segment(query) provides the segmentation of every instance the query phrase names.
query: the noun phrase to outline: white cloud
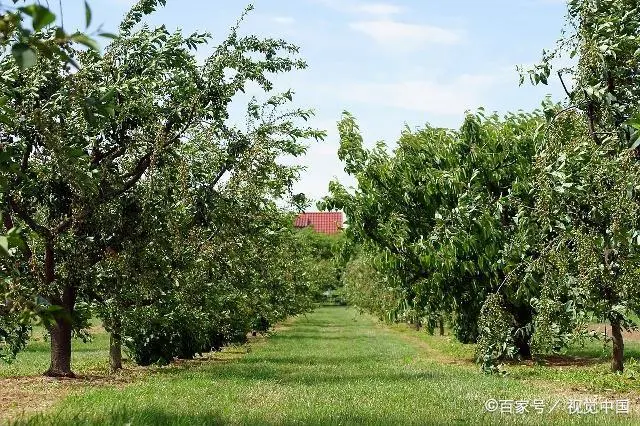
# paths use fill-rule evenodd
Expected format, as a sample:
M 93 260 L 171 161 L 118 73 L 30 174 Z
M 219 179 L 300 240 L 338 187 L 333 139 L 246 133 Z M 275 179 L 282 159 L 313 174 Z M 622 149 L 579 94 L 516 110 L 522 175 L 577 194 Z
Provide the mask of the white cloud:
M 405 10 L 403 7 L 390 3 L 377 2 L 375 3 L 338 0 L 315 0 L 315 1 L 324 5 L 325 6 L 344 13 L 350 13 L 360 15 L 364 14 L 379 17 L 384 17 L 401 13 Z
M 391 20 L 377 20 L 373 21 L 350 22 L 349 27 L 353 30 L 365 34 L 380 44 L 396 48 L 413 49 L 419 48 L 427 44 L 455 44 L 461 41 L 462 37 L 458 32 L 444 28 L 435 26 L 414 24 L 399 22 Z
M 276 16 L 272 18 L 272 21 L 279 24 L 288 25 L 295 23 L 295 19 L 291 17 L 287 16 Z
M 345 101 L 356 102 L 440 115 L 460 115 L 466 110 L 473 110 L 482 105 L 489 90 L 504 79 L 501 74 L 490 75 L 476 74 L 478 75 L 464 74 L 449 82 L 441 83 L 431 80 L 410 80 L 387 83 L 354 83 L 341 85 L 332 89 L 334 93 Z
M 384 16 L 398 14 L 402 13 L 405 10 L 401 7 L 396 5 L 384 3 L 364 3 L 353 6 L 354 11 L 360 12 L 372 15 L 380 15 Z

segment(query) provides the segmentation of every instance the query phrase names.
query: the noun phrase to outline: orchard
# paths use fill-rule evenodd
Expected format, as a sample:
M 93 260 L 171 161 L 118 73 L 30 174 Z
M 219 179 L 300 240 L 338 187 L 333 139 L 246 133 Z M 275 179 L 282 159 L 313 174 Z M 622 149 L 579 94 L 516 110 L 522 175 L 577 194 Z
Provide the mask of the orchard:
M 296 216 L 314 206 L 298 189 L 309 149 L 332 141 L 314 119 L 317 110 L 300 107 L 294 88 L 281 90 L 280 82 L 308 69 L 297 45 L 280 38 L 244 34 L 243 25 L 256 13 L 250 4 L 220 42 L 205 30 L 188 33 L 149 23 L 166 5 L 166 0 L 137 0 L 114 31 L 104 31 L 90 2 L 81 3 L 85 30 L 68 32 L 60 12 L 47 3 L 14 0 L 0 3 L 0 174 L 0 386 L 0 420 L 28 424 L 284 424 L 396 424 L 509 423 L 511 419 L 485 401 L 550 401 L 567 397 L 610 404 L 620 416 L 600 420 L 633 424 L 637 419 L 640 342 L 636 338 L 640 306 L 640 2 L 627 0 L 567 0 L 565 28 L 555 46 L 544 50 L 538 64 L 518 68 L 521 86 L 560 85 L 564 99 L 542 98 L 538 109 L 501 114 L 480 108 L 467 112 L 457 129 L 440 126 L 405 127 L 397 141 L 369 143 L 362 122 L 345 110 L 337 124 L 337 157 L 344 171 L 317 203 L 318 211 L 342 211 L 347 218 L 334 235 L 294 226 Z M 522 416 L 523 424 L 583 422 L 568 410 Z M 360 3 L 341 6 L 326 1 L 327 8 L 393 15 L 393 5 Z M 41 408 L 28 407 L 28 399 L 41 401 Z

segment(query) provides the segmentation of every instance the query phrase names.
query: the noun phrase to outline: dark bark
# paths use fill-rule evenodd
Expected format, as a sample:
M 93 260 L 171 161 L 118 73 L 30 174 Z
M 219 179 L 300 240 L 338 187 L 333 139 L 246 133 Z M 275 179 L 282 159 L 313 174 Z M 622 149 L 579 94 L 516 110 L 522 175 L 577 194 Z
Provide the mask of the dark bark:
M 110 335 L 109 360 L 110 366 L 110 370 L 112 373 L 122 369 L 122 334 L 121 336 L 122 324 L 120 318 L 116 317 L 113 322 Z
M 45 263 L 44 267 L 45 271 L 45 284 L 48 286 L 52 284 L 55 279 L 55 265 L 54 250 L 51 244 L 47 244 L 45 248 Z
M 109 350 L 110 357 L 110 371 L 115 372 L 122 369 L 122 345 L 121 336 L 115 333 L 111 333 L 110 338 L 110 352 Z
M 560 71 L 557 72 L 558 75 L 563 88 L 567 96 L 570 100 L 573 100 L 574 95 L 573 92 L 569 92 L 565 83 L 563 79 L 562 72 Z
M 71 321 L 67 318 L 59 316 L 56 320 L 54 325 L 49 328 L 51 348 L 50 353 L 50 367 L 43 375 L 53 377 L 76 377 L 71 370 L 71 344 L 72 332 Z
M 595 109 L 594 105 L 592 101 L 589 101 L 587 107 L 587 114 L 589 121 L 589 131 L 592 138 L 597 145 L 600 145 L 600 142 L 596 133 L 595 127 L 596 119 L 595 114 Z
M 516 338 L 515 344 L 517 348 L 518 352 L 518 355 L 523 359 L 527 359 L 527 360 L 532 358 L 531 349 L 531 347 L 528 339 L 524 338 Z
M 63 288 L 62 297 L 52 298 L 52 303 L 61 307 L 61 311 L 56 313 L 54 324 L 49 327 L 51 352 L 50 367 L 44 374 L 51 377 L 76 377 L 71 370 L 71 350 L 72 328 L 72 318 L 76 294 L 75 288 L 71 285 L 67 285 Z M 49 242 L 45 248 L 45 280 L 47 285 L 52 285 L 55 278 L 55 262 L 53 245 Z
M 445 333 L 444 328 L 444 322 L 442 318 L 440 316 L 439 321 L 439 334 L 440 336 L 444 336 Z
M 4 226 L 7 231 L 11 230 L 14 226 L 13 221 L 9 213 L 5 211 L 3 215 L 2 214 Z
M 28 214 L 25 211 L 10 195 L 6 196 L 12 211 L 22 220 L 35 232 L 39 235 L 43 237 L 48 241 L 48 246 L 53 240 L 53 235 L 51 231 L 47 228 L 39 224 Z
M 526 331 L 528 323 L 529 325 L 533 320 L 533 311 L 530 304 L 526 303 L 509 304 L 509 312 L 512 314 L 515 321 L 515 325 L 518 331 L 514 337 L 514 342 L 518 352 L 518 355 L 523 359 L 531 359 L 532 356 L 530 343 L 531 339 L 531 334 Z
M 419 331 L 421 328 L 421 322 L 419 318 L 416 318 L 414 322 L 414 326 L 416 331 Z
M 612 358 L 611 368 L 613 372 L 622 372 L 624 367 L 623 368 L 624 345 L 620 322 L 617 320 L 611 320 L 612 342 L 613 343 Z

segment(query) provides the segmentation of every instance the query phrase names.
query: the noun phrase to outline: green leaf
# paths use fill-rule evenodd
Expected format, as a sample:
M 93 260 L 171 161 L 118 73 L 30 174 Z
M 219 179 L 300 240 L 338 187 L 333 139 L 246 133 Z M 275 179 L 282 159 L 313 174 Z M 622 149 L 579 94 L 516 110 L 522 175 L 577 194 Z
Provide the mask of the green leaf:
M 639 147 L 640 145 L 640 131 L 635 131 L 631 138 L 631 139 L 633 143 L 630 149 L 633 150 Z
M 85 8 L 85 14 L 86 28 L 89 28 L 92 18 L 92 13 L 89 5 L 87 1 L 85 0 L 84 4 Z
M 43 6 L 34 4 L 19 8 L 19 10 L 32 18 L 32 26 L 34 31 L 38 31 L 43 28 L 52 23 L 55 22 L 56 16 L 47 8 Z
M 25 242 L 20 233 L 20 228 L 14 227 L 7 232 L 6 236 L 10 247 L 16 247 L 22 250 L 26 250 L 27 246 Z
M 24 69 L 29 68 L 33 66 L 37 63 L 37 54 L 35 50 L 25 43 L 17 43 L 12 46 L 12 53 L 17 63 L 20 67 Z
M 67 155 L 72 158 L 79 158 L 87 155 L 82 148 L 76 147 L 71 147 L 67 149 Z
M 114 39 L 118 39 L 119 38 L 118 35 L 111 33 L 105 32 L 101 32 L 103 33 L 99 33 L 98 36 L 106 38 Z
M 0 235 L 0 254 L 6 256 L 10 255 L 8 238 L 6 236 L 2 235 L 1 237 Z
M 66 39 L 67 37 L 67 35 L 63 29 L 59 27 L 58 26 L 55 30 L 55 37 L 60 40 Z
M 640 130 L 640 113 L 637 113 L 624 123 L 636 129 Z
M 116 93 L 116 89 L 112 87 L 103 95 L 101 96 L 100 100 L 102 103 L 106 103 L 113 99 Z
M 93 39 L 85 34 L 81 33 L 78 32 L 70 36 L 70 40 L 79 43 L 88 47 L 93 50 L 97 51 L 101 50 L 97 42 Z

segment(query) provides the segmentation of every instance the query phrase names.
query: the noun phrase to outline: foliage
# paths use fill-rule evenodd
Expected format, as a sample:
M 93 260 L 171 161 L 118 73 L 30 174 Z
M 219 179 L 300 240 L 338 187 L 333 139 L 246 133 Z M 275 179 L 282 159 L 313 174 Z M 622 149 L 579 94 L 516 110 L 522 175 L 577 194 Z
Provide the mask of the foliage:
M 465 342 L 475 341 L 477 334 L 477 319 L 486 295 L 496 290 L 513 266 L 518 254 L 511 250 L 511 239 L 518 229 L 517 217 L 531 200 L 518 198 L 514 194 L 527 191 L 526 183 L 531 173 L 531 161 L 535 147 L 542 137 L 540 130 L 543 121 L 541 112 L 512 114 L 502 120 L 495 115 L 487 116 L 481 111 L 474 115 L 468 115 L 459 132 L 428 127 L 413 132 L 405 129 L 392 155 L 380 144 L 371 150 L 364 149 L 353 117 L 346 113 L 340 125 L 341 143 L 339 154 L 346 164 L 345 169 L 358 179 L 358 189 L 352 194 L 336 182 L 330 184 L 331 196 L 324 200 L 324 208 L 344 208 L 349 220 L 347 234 L 355 244 L 362 244 L 363 249 L 374 256 L 388 285 L 398 297 L 395 314 L 387 313 L 396 318 L 418 317 L 425 319 L 431 328 L 442 312 L 453 312 L 454 329 L 458 338 Z M 532 315 L 527 299 L 535 287 L 535 282 L 517 291 L 505 286 L 511 310 L 517 318 L 519 330 L 523 330 Z
M 278 209 L 269 198 L 272 194 L 262 192 L 260 186 L 273 188 L 276 181 L 266 179 L 259 173 L 244 174 L 240 168 L 212 193 L 203 190 L 204 184 L 214 178 L 208 175 L 216 172 L 210 161 L 191 157 L 202 156 L 210 142 L 196 137 L 175 159 L 183 165 L 193 161 L 190 173 L 182 167 L 168 168 L 154 178 L 153 184 L 140 186 L 139 191 L 153 191 L 153 195 L 141 195 L 140 200 L 149 200 L 136 215 L 139 233 L 106 262 L 100 275 L 103 288 L 111 290 L 112 297 L 100 304 L 100 314 L 111 329 L 117 330 L 138 363 L 167 362 L 174 358 L 191 358 L 197 354 L 220 349 L 224 344 L 242 342 L 250 331 L 264 332 L 273 324 L 289 315 L 300 313 L 311 307 L 311 299 L 316 291 L 306 264 L 309 255 L 293 230 L 291 215 Z M 253 148 L 267 150 L 276 148 L 264 142 Z M 179 190 L 172 191 L 175 182 L 179 182 Z M 140 289 L 144 289 L 144 298 L 140 298 Z M 271 167 L 269 163 L 263 161 L 262 166 Z M 235 186 L 240 183 L 246 186 L 242 189 Z M 121 289 L 113 294 L 113 287 Z
M 23 68 L 34 67 L 40 58 L 59 59 L 65 69 L 68 62 L 78 67 L 69 54 L 72 45 L 83 45 L 95 50 L 99 50 L 96 41 L 85 33 L 66 34 L 62 27 L 55 25 L 56 16 L 49 8 L 37 3 L 28 3 L 24 6 L 11 8 L 0 2 L 0 56 L 6 61 L 12 57 L 18 67 Z M 0 256 L 8 260 L 0 266 L 0 278 L 4 282 L 0 287 L 0 309 L 4 323 L 0 328 L 0 332 L 3 336 L 3 347 L 11 347 L 10 353 L 14 355 L 17 349 L 24 347 L 31 321 L 30 314 L 37 313 L 44 322 L 50 322 L 55 311 L 53 307 L 39 300 L 32 291 L 25 289 L 30 285 L 18 277 L 24 276 L 24 269 L 19 266 L 19 260 L 21 256 L 29 257 L 29 249 L 26 245 L 22 227 L 16 226 L 9 212 L 4 207 L 1 212 L 6 234 L 0 236 Z M 0 192 L 4 194 L 7 184 L 7 177 L 17 173 L 20 158 L 15 155 L 14 147 L 6 146 L 9 140 L 0 141 L 0 168 L 2 172 L 0 179 Z M 0 122 L 9 125 L 16 117 L 16 112 L 12 107 L 10 100 L 17 92 L 12 93 L 6 86 L 0 96 Z M 86 28 L 91 25 L 91 9 L 85 1 Z M 31 30 L 22 25 L 25 18 L 31 21 Z M 98 31 L 102 37 L 114 38 L 111 34 Z M 21 2 L 18 0 L 12 0 L 13 5 Z
M 48 7 L 37 2 L 31 3 L 25 0 L 11 0 L 12 4 L 27 3 L 23 6 L 11 8 L 0 2 L 0 47 L 3 51 L 0 55 L 4 56 L 8 47 L 17 65 L 23 68 L 29 68 L 36 65 L 40 56 L 50 59 L 57 57 L 77 67 L 77 65 L 69 51 L 70 44 L 80 44 L 98 52 L 99 46 L 92 36 L 80 31 L 68 35 L 63 28 L 63 23 L 55 25 L 57 17 Z M 90 27 L 92 20 L 92 11 L 86 0 L 84 4 L 86 29 Z M 107 33 L 98 28 L 94 33 L 102 37 L 115 38 L 113 34 Z M 31 22 L 31 28 L 26 27 L 22 24 L 25 18 Z
M 514 341 L 514 326 L 515 320 L 504 307 L 504 302 L 501 294 L 490 294 L 483 303 L 478 322 L 478 327 L 480 330 L 480 335 L 476 349 L 476 360 L 485 372 L 503 372 L 499 365 L 500 361 L 506 358 L 512 358 L 518 353 Z
M 352 258 L 346 265 L 342 278 L 345 296 L 349 304 L 357 308 L 361 311 L 368 312 L 385 321 L 395 320 L 394 313 L 397 307 L 399 296 L 394 289 L 387 284 L 386 280 L 386 276 L 375 268 L 373 259 L 364 252 Z
M 621 371 L 623 344 L 620 329 L 635 328 L 630 315 L 638 311 L 640 300 L 637 286 L 640 225 L 638 218 L 640 203 L 638 181 L 639 176 L 637 107 L 640 93 L 637 77 L 640 64 L 639 4 L 635 2 L 612 0 L 601 1 L 573 0 L 568 3 L 568 21 L 574 30 L 559 40 L 557 49 L 543 53 L 542 63 L 530 72 L 534 83 L 547 81 L 535 77 L 536 72 L 542 70 L 549 76 L 553 60 L 563 55 L 578 56 L 577 65 L 559 70 L 558 75 L 569 74 L 574 82 L 572 90 L 567 90 L 569 105 L 563 110 L 551 111 L 547 137 L 537 156 L 537 205 L 535 213 L 545 239 L 554 243 L 540 252 L 543 263 L 555 263 L 552 287 L 558 287 L 541 301 L 545 307 L 566 303 L 580 317 L 587 311 L 611 322 L 615 345 L 612 368 Z
M 77 73 L 66 68 L 64 58 L 45 57 L 26 70 L 6 58 L 1 62 L 4 93 L 13 116 L 2 128 L 3 156 L 10 166 L 2 169 L 2 196 L 7 202 L 3 217 L 25 230 L 26 244 L 24 255 L 15 257 L 17 276 L 10 281 L 11 300 L 36 299 L 56 309 L 49 326 L 53 348 L 66 347 L 72 329 L 84 326 L 77 316 L 79 304 L 93 304 L 110 332 L 129 346 L 141 364 L 186 357 L 241 339 L 251 330 L 264 331 L 276 321 L 309 308 L 310 280 L 293 254 L 296 246 L 290 216 L 276 207 L 276 201 L 289 193 L 300 169 L 278 163 L 280 155 L 302 156 L 306 148 L 300 141 L 323 138 L 323 133 L 302 125 L 312 111 L 286 108 L 293 98 L 292 91 L 274 94 L 269 76 L 307 66 L 295 56 L 299 49 L 285 41 L 238 35 L 238 24 L 202 65 L 196 61 L 193 50 L 210 40 L 206 32 L 185 36 L 179 31 L 171 33 L 163 26 L 152 30 L 141 19 L 165 1 L 139 1 L 121 23 L 120 34 L 107 48 L 104 55 L 68 48 L 70 56 L 81 66 Z M 229 125 L 228 105 L 251 81 L 263 89 L 266 99 L 248 102 L 246 131 Z M 59 366 L 53 356 L 49 375 L 70 375 L 69 354 L 63 352 Z
M 345 243 L 343 232 L 331 235 L 315 231 L 311 228 L 305 228 L 297 231 L 296 236 L 305 247 L 304 251 L 300 254 L 303 259 L 307 259 L 306 264 L 307 273 L 309 277 L 313 282 L 312 286 L 318 292 L 315 296 L 315 300 L 319 302 L 323 301 L 328 302 L 335 300 L 339 301 L 339 296 L 337 296 L 342 286 L 341 278 L 343 273 L 344 265 L 340 254 Z
M 490 371 L 500 359 L 514 355 L 530 357 L 532 344 L 537 352 L 556 352 L 586 334 L 585 326 L 591 315 L 611 321 L 614 338 L 614 370 L 622 369 L 622 329 L 635 327 L 630 315 L 638 310 L 638 249 L 640 232 L 637 104 L 640 91 L 638 84 L 639 4 L 621 0 L 570 0 L 567 21 L 574 31 L 564 32 L 556 50 L 543 53 L 543 62 L 527 72 L 533 84 L 547 83 L 555 59 L 578 56 L 578 64 L 560 69 L 558 74 L 568 95 L 569 105 L 556 105 L 546 98 L 540 111 L 507 115 L 503 120 L 480 112 L 468 116 L 459 131 L 426 127 L 417 131 L 405 130 L 392 153 L 382 143 L 365 150 L 355 119 L 346 112 L 338 126 L 341 142 L 338 155 L 345 163 L 345 171 L 355 177 L 359 186 L 352 193 L 336 182 L 330 184 L 331 196 L 323 201 L 326 208 L 343 208 L 349 219 L 348 238 L 372 256 L 397 298 L 398 318 L 412 316 L 432 323 L 442 311 L 453 313 L 453 330 L 460 341 L 474 341 L 480 331 L 477 359 Z M 379 283 L 367 287 L 386 297 L 387 293 Z M 566 86 L 565 76 L 574 80 L 572 91 Z
M 6 312 L 7 308 L 0 306 L 0 361 L 12 361 L 17 353 L 25 347 L 31 330 L 30 323 L 18 314 L 10 312 Z

